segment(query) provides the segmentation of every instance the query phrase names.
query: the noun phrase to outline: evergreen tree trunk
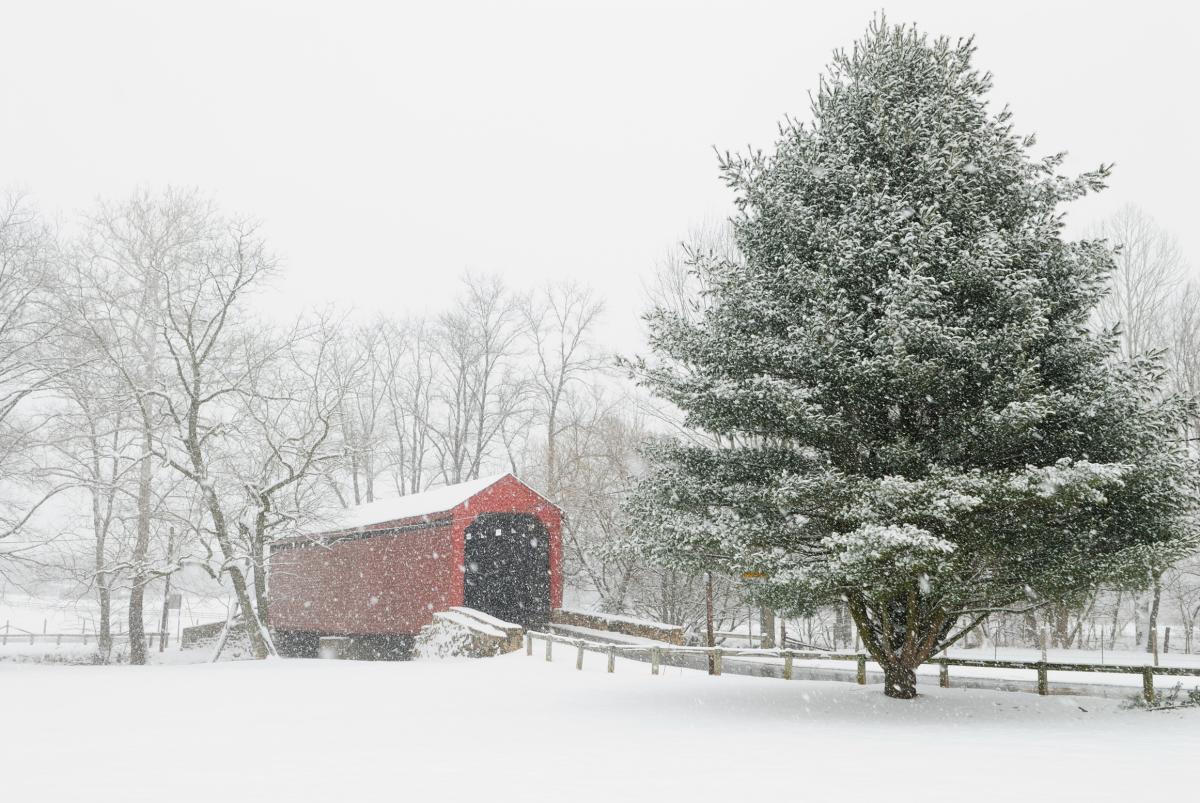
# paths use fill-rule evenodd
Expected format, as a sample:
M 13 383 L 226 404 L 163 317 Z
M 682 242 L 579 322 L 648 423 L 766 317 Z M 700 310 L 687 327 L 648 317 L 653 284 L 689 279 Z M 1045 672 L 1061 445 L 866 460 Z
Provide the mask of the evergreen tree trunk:
M 1112 627 L 1109 650 L 1116 650 L 1118 632 L 1120 625 L 1120 615 L 1123 592 L 1118 591 L 1113 610 L 1112 623 Z
M 885 678 L 884 685 L 884 695 L 896 699 L 912 699 L 917 696 L 915 672 L 913 669 L 903 666 L 897 663 L 883 666 Z
M 1053 607 L 1054 623 L 1054 640 L 1057 647 L 1066 649 L 1070 647 L 1069 626 L 1070 609 L 1066 602 L 1061 602 Z
M 884 671 L 885 679 L 884 695 L 898 699 L 911 699 L 916 696 L 915 669 L 929 659 L 942 645 L 955 621 L 944 609 L 930 605 L 914 590 L 906 595 L 884 600 L 868 599 L 853 593 L 847 595 L 849 613 L 859 631 L 866 650 Z
M 760 646 L 765 649 L 773 649 L 776 645 L 775 633 L 776 629 L 775 618 L 775 613 L 773 609 L 769 607 L 763 607 L 760 611 Z
M 1039 646 L 1039 629 L 1036 614 L 1031 611 L 1026 611 L 1024 615 L 1024 640 L 1026 644 L 1034 647 Z
M 714 618 L 713 595 L 712 576 L 711 572 L 707 572 L 705 576 L 706 627 L 706 645 L 710 648 L 715 647 L 715 635 Z M 709 666 L 709 674 L 715 674 L 715 657 L 710 654 L 708 658 Z

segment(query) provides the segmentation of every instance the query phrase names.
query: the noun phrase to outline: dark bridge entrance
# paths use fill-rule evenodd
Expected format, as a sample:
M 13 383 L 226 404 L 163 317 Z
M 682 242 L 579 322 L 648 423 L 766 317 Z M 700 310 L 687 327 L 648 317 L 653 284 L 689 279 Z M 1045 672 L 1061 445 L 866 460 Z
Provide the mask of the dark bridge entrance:
M 543 625 L 549 619 L 550 595 L 549 539 L 546 529 L 536 516 L 529 514 L 486 513 L 477 517 L 465 530 L 465 572 L 464 605 L 522 626 Z

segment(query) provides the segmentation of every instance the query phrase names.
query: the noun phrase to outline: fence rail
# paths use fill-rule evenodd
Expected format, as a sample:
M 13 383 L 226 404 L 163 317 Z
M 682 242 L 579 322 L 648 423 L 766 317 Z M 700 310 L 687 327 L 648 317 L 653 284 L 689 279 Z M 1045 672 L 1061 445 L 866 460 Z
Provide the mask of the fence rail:
M 721 675 L 723 658 L 775 658 L 783 660 L 783 679 L 792 679 L 794 660 L 818 660 L 853 661 L 857 665 L 856 682 L 860 685 L 867 685 L 867 663 L 875 663 L 864 653 L 851 654 L 783 649 L 709 647 L 683 647 L 671 645 L 634 645 L 603 643 L 549 633 L 530 631 L 525 637 L 526 655 L 532 655 L 534 639 L 545 641 L 545 660 L 552 661 L 554 643 L 576 647 L 576 669 L 583 669 L 584 651 L 603 652 L 607 657 L 607 672 L 615 672 L 615 656 L 622 655 L 639 660 L 649 660 L 652 674 L 658 675 L 663 657 L 673 655 L 703 655 L 709 657 L 711 674 Z M 995 660 L 945 657 L 935 657 L 927 663 L 939 666 L 939 686 L 946 688 L 950 687 L 949 667 L 1016 669 L 1036 672 L 1038 695 L 1050 694 L 1048 673 L 1052 671 L 1084 672 L 1141 675 L 1143 698 L 1148 702 L 1154 702 L 1154 675 L 1200 677 L 1200 667 L 1182 667 L 1139 665 L 1113 665 L 1040 661 Z
M 0 633 L 0 646 L 6 646 L 10 643 L 19 644 L 54 643 L 56 647 L 65 644 L 85 644 L 98 642 L 98 636 L 93 633 L 51 633 L 11 632 L 5 631 Z M 145 632 L 148 647 L 154 647 L 160 640 L 165 648 L 170 642 L 170 632 Z M 117 644 L 129 641 L 129 633 L 113 633 L 111 637 L 112 643 Z

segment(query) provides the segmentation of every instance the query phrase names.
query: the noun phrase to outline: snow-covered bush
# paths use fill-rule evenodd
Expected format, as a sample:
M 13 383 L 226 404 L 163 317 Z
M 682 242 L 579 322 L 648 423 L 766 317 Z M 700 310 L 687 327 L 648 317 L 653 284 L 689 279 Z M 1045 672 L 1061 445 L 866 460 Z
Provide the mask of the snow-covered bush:
M 451 622 L 435 619 L 431 624 L 424 627 L 416 637 L 414 650 L 417 657 L 425 659 L 440 659 L 467 656 L 472 644 L 472 639 L 469 631 Z

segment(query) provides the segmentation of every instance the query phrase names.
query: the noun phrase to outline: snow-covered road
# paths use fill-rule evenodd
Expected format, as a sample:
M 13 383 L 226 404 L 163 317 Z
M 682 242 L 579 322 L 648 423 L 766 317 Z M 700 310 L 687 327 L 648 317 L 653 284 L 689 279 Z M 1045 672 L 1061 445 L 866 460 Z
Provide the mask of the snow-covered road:
M 800 800 L 835 794 L 839 800 L 1131 800 L 1196 789 L 1192 762 L 1200 749 L 1200 713 L 1122 711 L 1116 701 L 951 689 L 926 689 L 916 702 L 888 701 L 875 686 L 708 675 L 670 668 L 653 678 L 642 664 L 620 661 L 615 675 L 605 674 L 603 657 L 590 656 L 584 672 L 574 670 L 573 654 L 550 663 L 518 653 L 493 660 L 393 663 L 283 660 L 212 665 L 81 667 L 0 663 L 0 790 L 6 800 L 304 801 L 413 800 L 698 801 L 744 799 Z

